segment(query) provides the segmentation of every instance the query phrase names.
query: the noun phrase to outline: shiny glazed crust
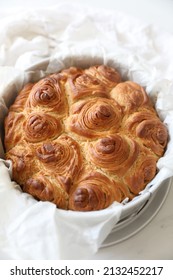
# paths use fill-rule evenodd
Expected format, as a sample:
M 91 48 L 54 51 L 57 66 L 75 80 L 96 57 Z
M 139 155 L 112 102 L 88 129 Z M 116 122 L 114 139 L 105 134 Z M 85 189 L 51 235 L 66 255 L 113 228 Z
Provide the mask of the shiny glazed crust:
M 157 171 L 156 164 L 159 158 L 163 155 L 167 142 L 168 134 L 165 126 L 159 118 L 145 90 L 139 85 L 131 81 L 123 82 L 118 71 L 108 66 L 100 65 L 84 69 L 80 69 L 73 67 L 48 76 L 34 84 L 27 84 L 18 95 L 14 103 L 9 109 L 9 113 L 5 120 L 5 138 L 6 158 L 13 162 L 13 179 L 21 186 L 23 190 L 39 200 L 54 202 L 58 208 L 79 211 L 88 211 L 105 209 L 115 201 L 120 202 L 127 197 L 131 200 L 143 190 L 148 182 L 152 180 Z

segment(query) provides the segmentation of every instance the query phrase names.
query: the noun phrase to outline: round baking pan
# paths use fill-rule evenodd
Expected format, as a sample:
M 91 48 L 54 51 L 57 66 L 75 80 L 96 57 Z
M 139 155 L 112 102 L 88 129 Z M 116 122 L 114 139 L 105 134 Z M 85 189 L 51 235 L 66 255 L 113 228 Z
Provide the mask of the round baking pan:
M 170 184 L 170 180 L 165 181 L 156 188 L 152 189 L 152 187 L 133 199 L 132 201 L 124 203 L 119 223 L 115 225 L 114 229 L 112 231 L 108 237 L 105 241 L 102 246 L 107 246 L 121 241 L 125 239 L 134 234 L 148 223 L 154 216 L 160 208 L 164 201 L 167 195 Z M 38 71 L 43 71 L 43 76 L 47 74 L 52 74 L 51 69 L 52 68 L 48 67 L 49 63 L 49 59 L 47 58 L 40 62 L 33 65 L 25 70 L 29 74 L 30 80 L 27 80 L 27 82 L 37 81 L 38 74 L 37 76 Z M 74 56 L 72 64 L 72 60 L 67 57 L 64 61 L 64 68 L 65 67 L 75 66 L 80 67 L 87 67 L 93 64 L 99 63 L 103 63 L 101 58 L 97 58 L 93 61 L 87 57 L 82 61 L 76 61 Z M 17 93 L 15 90 L 11 91 L 11 103 L 12 103 Z M 63 66 L 60 62 L 57 71 L 62 70 L 59 68 Z M 11 104 L 7 104 L 8 107 Z M 150 216 L 146 213 L 150 213 Z M 124 230 L 125 234 L 122 234 Z M 3 136 L 1 135 L 1 136 L 3 140 Z
M 102 248 L 114 245 L 119 243 L 127 239 L 136 234 L 151 222 L 152 220 L 157 214 L 163 205 L 166 199 L 170 189 L 172 182 L 172 178 L 166 180 L 160 185 L 158 189 L 155 193 L 151 194 L 150 199 L 145 203 L 143 207 L 129 216 L 124 219 L 121 218 L 121 219 L 118 224 L 117 223 L 111 232 L 102 244 L 101 247 Z M 122 215 L 125 215 L 125 213 L 129 208 L 133 208 L 132 204 L 130 201 L 128 204 L 124 206 L 124 214 L 122 211 Z

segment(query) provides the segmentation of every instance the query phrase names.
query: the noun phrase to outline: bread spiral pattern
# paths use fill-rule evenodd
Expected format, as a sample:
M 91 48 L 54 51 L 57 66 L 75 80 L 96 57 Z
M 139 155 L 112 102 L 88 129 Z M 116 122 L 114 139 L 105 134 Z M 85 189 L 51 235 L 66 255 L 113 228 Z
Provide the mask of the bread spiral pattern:
M 108 99 L 104 98 L 95 98 L 82 103 L 81 101 L 80 106 L 76 106 L 78 110 L 73 110 L 74 114 L 72 114 L 67 121 L 69 122 L 69 129 L 74 132 L 81 136 L 91 138 L 97 137 L 106 132 L 111 133 L 116 132 L 120 126 L 122 117 L 121 112 L 121 107 L 113 100 Z
M 86 73 L 82 73 L 80 72 L 68 78 L 66 86 L 67 92 L 69 95 L 72 101 L 72 102 L 88 96 L 89 95 L 94 96 L 98 96 L 107 97 L 107 93 L 106 88 L 103 83 L 101 83 L 99 79 L 98 79 L 93 76 L 87 75 Z
M 38 147 L 36 151 L 36 155 L 39 161 L 44 165 L 46 169 L 51 171 L 53 169 L 56 173 L 57 175 L 66 177 L 67 178 L 71 178 L 72 181 L 75 177 L 76 177 L 80 170 L 81 166 L 81 157 L 79 145 L 72 138 L 67 136 L 68 135 L 62 135 L 55 140 L 55 141 L 43 143 L 42 145 Z
M 119 72 L 112 68 L 105 65 L 96 65 L 98 66 L 93 66 L 88 69 L 85 70 L 85 73 L 92 77 L 96 77 L 102 84 L 104 84 L 107 89 L 111 89 L 117 85 L 117 84 L 121 82 L 121 77 L 119 73 Z
M 64 94 L 62 90 L 62 86 L 65 80 L 65 77 L 61 75 L 55 75 L 55 74 L 40 81 L 33 86 L 29 94 L 26 104 L 27 107 L 31 107 L 31 109 L 37 107 L 46 108 L 47 111 L 58 111 L 59 115 L 61 113 L 65 113 L 65 98 Z
M 29 115 L 28 116 L 28 117 L 25 124 L 24 125 L 24 129 L 25 137 L 28 141 L 33 142 L 39 142 L 45 140 L 49 137 L 49 138 L 53 138 L 58 136 L 62 130 L 60 120 L 48 114 L 39 113 L 33 113 Z
M 156 154 L 160 157 L 163 153 L 167 142 L 167 129 L 157 116 L 153 114 L 149 111 L 146 111 L 142 112 L 137 112 L 131 115 L 126 121 L 124 126 L 127 131 L 136 137 L 140 139 L 143 144 L 150 149 Z
M 11 159 L 13 164 L 13 179 L 21 185 L 25 184 L 26 180 L 36 173 L 39 172 L 40 168 L 40 167 L 37 163 L 34 157 L 35 149 L 32 148 L 32 146 L 28 146 L 26 151 L 25 146 L 26 143 L 21 141 L 19 145 L 18 144 L 18 149 L 15 148 L 15 146 L 11 149 L 10 149 L 8 153 L 7 158 Z
M 45 173 L 43 174 L 40 172 L 29 178 L 24 185 L 23 189 L 24 191 L 29 193 L 34 197 L 39 200 L 45 201 L 49 201 L 56 204 L 59 208 L 63 209 L 67 209 L 68 205 L 68 195 L 67 193 L 62 187 L 58 180 L 52 177 L 50 181 L 49 175 Z
M 116 135 L 103 138 L 99 139 L 95 143 L 91 142 L 89 149 L 89 156 L 92 162 L 96 165 L 108 171 L 118 175 L 121 176 L 125 174 L 128 169 L 132 166 L 134 162 L 137 158 L 139 154 L 139 148 L 137 143 L 133 140 L 126 137 L 123 137 L 117 134 Z
M 130 192 L 136 195 L 141 191 L 143 190 L 143 186 L 145 185 L 153 179 L 156 173 L 156 164 L 157 158 L 154 156 L 150 154 L 146 153 L 146 154 L 143 158 L 143 154 L 142 156 L 137 162 L 135 169 L 133 167 L 124 177 L 124 181 L 128 186 L 130 190 Z M 133 176 L 131 176 L 131 172 L 133 172 Z
M 72 188 L 69 204 L 70 209 L 74 210 L 83 211 L 99 210 L 107 207 L 115 200 L 115 196 L 114 183 L 109 180 L 109 178 L 98 172 L 91 172 L 90 174 L 77 183 L 77 186 L 75 186 L 74 191 Z
M 121 202 L 126 198 L 132 199 L 139 194 L 157 173 L 156 163 L 165 151 L 168 139 L 168 132 L 166 127 L 159 118 L 145 90 L 139 85 L 131 81 L 123 81 L 121 75 L 117 70 L 105 65 L 96 65 L 85 69 L 71 67 L 60 72 L 48 76 L 35 83 L 25 85 L 10 108 L 4 123 L 5 134 L 4 141 L 6 152 L 6 159 L 12 160 L 13 168 L 13 178 L 21 187 L 23 191 L 28 193 L 38 200 L 49 201 L 55 204 L 58 208 L 76 211 L 91 211 L 100 210 L 108 207 L 115 201 Z

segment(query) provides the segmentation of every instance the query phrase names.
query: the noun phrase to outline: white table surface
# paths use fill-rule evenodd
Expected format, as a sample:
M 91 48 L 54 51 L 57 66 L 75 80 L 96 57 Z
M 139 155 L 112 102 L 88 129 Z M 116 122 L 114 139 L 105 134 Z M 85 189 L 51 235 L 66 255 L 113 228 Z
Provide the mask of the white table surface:
M 100 249 L 96 255 L 90 259 L 117 259 L 121 260 L 126 259 L 157 259 L 155 260 L 164 259 L 173 260 L 173 188 L 171 188 L 170 192 L 164 204 L 159 212 L 149 224 L 134 236 L 116 245 L 106 248 Z M 85 1 L 81 0 L 73 0 L 73 3 L 84 5 L 87 5 L 94 8 L 108 8 L 112 10 L 117 10 L 128 13 L 128 14 L 139 18 L 148 23 L 153 23 L 160 27 L 161 31 L 164 30 L 173 33 L 173 0 L 105 0 L 107 1 L 99 0 L 89 0 Z M 61 2 L 63 1 L 54 0 L 31 0 L 27 1 L 19 0 L 0 0 L 0 16 L 3 17 L 7 14 L 14 13 L 20 9 L 34 9 L 40 7 L 45 7 L 54 5 Z M 63 0 L 64 3 L 69 1 Z

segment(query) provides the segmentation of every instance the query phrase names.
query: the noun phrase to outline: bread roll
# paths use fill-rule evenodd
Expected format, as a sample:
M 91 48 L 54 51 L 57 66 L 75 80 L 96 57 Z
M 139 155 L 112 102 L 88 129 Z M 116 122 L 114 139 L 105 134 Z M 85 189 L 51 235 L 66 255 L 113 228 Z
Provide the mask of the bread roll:
M 38 200 L 49 201 L 55 204 L 58 208 L 76 211 L 91 211 L 105 209 L 115 201 L 121 202 L 126 198 L 132 199 L 139 194 L 157 173 L 157 161 L 163 154 L 167 145 L 168 133 L 166 126 L 160 120 L 144 88 L 131 81 L 123 81 L 120 74 L 116 69 L 103 65 L 94 65 L 85 70 L 73 67 L 63 70 L 59 73 L 52 74 L 33 84 L 27 84 L 18 95 L 13 105 L 9 108 L 9 112 L 5 120 L 5 137 L 6 159 L 11 160 L 13 164 L 13 178 L 21 187 L 23 191 L 28 193 Z

